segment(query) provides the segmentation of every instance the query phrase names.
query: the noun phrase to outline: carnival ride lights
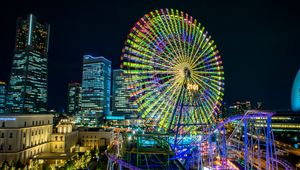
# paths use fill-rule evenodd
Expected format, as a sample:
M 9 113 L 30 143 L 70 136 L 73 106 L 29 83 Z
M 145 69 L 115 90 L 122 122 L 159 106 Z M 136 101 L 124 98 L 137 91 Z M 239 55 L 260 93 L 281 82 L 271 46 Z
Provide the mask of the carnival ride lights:
M 145 119 L 147 123 L 154 121 L 159 132 L 175 134 L 175 144 L 185 136 L 196 135 L 197 129 L 195 125 L 206 124 L 215 124 L 223 96 L 224 76 L 223 68 L 221 58 L 214 42 L 208 34 L 204 27 L 195 19 L 187 14 L 177 10 L 161 9 L 148 13 L 138 21 L 131 30 L 125 43 L 122 56 L 124 69 L 129 78 L 129 82 L 131 93 L 131 97 L 135 99 L 134 103 L 138 104 L 138 111 L 140 114 L 140 118 Z

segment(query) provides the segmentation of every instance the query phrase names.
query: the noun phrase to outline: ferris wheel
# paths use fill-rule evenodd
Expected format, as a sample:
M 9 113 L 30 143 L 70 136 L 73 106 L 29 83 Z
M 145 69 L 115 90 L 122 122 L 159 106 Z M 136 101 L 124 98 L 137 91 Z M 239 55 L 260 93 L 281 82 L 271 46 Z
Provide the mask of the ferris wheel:
M 217 118 L 223 97 L 224 85 L 224 75 L 222 62 L 215 44 L 205 29 L 197 20 L 185 13 L 177 10 L 169 9 L 161 9 L 149 13 L 142 17 L 134 26 L 131 30 L 126 40 L 121 59 L 123 60 L 122 66 L 129 80 L 130 95 L 134 102 L 138 106 L 137 110 L 141 118 L 145 119 L 148 123 L 152 122 L 156 126 L 159 131 L 166 132 L 173 131 L 180 133 L 188 128 L 189 133 L 193 133 L 197 130 L 195 125 L 200 124 L 214 124 L 217 120 Z

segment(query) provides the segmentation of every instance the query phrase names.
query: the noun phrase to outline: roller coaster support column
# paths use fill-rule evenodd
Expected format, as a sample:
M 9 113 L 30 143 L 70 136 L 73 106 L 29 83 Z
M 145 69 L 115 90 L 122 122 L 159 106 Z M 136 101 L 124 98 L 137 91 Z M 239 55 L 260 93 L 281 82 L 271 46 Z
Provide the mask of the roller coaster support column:
M 271 122 L 271 118 L 269 115 L 267 118 L 267 123 L 266 121 L 267 125 L 266 140 L 266 169 L 270 170 L 268 169 L 272 168 L 270 166 L 270 157 L 272 156 L 271 152 L 272 154 L 272 143 L 271 145 L 272 141 L 270 140 L 271 132 L 271 128 L 270 126 Z
M 198 170 L 202 170 L 203 168 L 202 155 L 202 145 L 201 147 L 202 143 L 199 143 L 198 146 L 199 153 L 198 160 Z
M 107 170 L 113 170 L 113 164 L 111 159 L 108 159 L 107 168 Z
M 244 122 L 244 169 L 247 170 L 248 170 L 248 141 L 247 126 L 247 120 L 245 117 Z
M 213 155 L 212 140 L 212 136 L 211 134 L 208 138 L 208 155 L 209 165 L 212 169 L 213 165 Z M 209 128 L 209 131 L 213 130 L 211 129 L 213 128 Z
M 223 126 L 221 132 L 222 138 L 222 142 L 221 140 L 222 144 L 221 155 L 222 164 L 223 166 L 226 162 L 227 164 L 227 154 L 226 139 L 226 131 L 225 126 Z

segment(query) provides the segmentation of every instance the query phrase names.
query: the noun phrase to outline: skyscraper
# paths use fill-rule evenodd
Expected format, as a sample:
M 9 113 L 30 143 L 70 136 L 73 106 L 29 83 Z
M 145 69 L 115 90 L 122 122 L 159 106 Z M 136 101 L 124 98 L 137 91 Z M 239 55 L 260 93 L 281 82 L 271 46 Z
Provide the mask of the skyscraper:
M 81 103 L 81 84 L 79 83 L 73 82 L 75 83 L 69 83 L 68 86 L 68 104 L 67 111 L 70 115 L 71 114 L 75 116 L 79 116 L 78 115 L 80 111 Z
M 110 101 L 111 79 L 111 61 L 110 61 L 103 57 L 94 57 L 90 55 L 83 55 L 83 63 L 82 86 L 82 105 L 81 105 L 83 117 L 81 122 L 86 126 L 96 126 L 100 124 L 104 116 L 110 114 Z
M 6 83 L 1 81 L 0 82 L 0 113 L 4 113 L 5 111 L 5 106 L 6 92 Z
M 13 60 L 9 84 L 8 83 L 8 88 L 6 104 L 6 109 L 8 113 L 47 113 L 47 68 L 48 52 L 49 38 L 50 28 L 49 24 L 38 21 L 34 15 L 30 14 L 27 18 L 19 18 L 17 21 L 16 37 L 15 50 L 15 54 Z
M 128 77 L 124 74 L 124 70 L 120 69 L 115 69 L 117 70 L 113 70 L 113 78 L 112 85 L 113 83 L 112 92 L 112 114 L 115 115 L 129 115 L 134 112 L 136 108 L 135 105 L 131 102 L 130 97 L 128 79 L 127 81 Z
M 291 103 L 292 111 L 300 111 L 300 69 L 299 69 L 295 78 L 292 89 L 291 98 Z

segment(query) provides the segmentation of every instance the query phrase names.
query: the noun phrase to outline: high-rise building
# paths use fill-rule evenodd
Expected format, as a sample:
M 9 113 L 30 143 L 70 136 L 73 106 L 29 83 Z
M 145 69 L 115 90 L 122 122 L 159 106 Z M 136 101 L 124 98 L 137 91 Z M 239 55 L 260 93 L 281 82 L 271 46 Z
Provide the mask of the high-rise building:
M 291 98 L 291 103 L 292 111 L 300 111 L 300 69 L 299 69 L 294 81 L 292 89 Z
M 30 14 L 27 18 L 18 18 L 17 23 L 16 35 L 15 54 L 13 60 L 11 72 L 10 79 L 8 86 L 6 102 L 6 111 L 9 113 L 47 113 L 47 68 L 48 52 L 49 38 L 50 28 L 49 24 L 37 20 L 37 19 L 34 15 Z
M 115 69 L 117 70 L 113 70 L 113 77 L 112 86 L 113 84 L 112 91 L 112 114 L 115 115 L 129 116 L 130 115 L 134 112 L 136 108 L 132 101 L 130 99 L 129 86 L 128 81 L 128 77 L 124 74 L 124 70 L 120 69 Z
M 1 81 L 0 82 L 0 113 L 4 113 L 5 111 L 5 106 L 6 92 L 6 83 Z
M 68 103 L 67 112 L 70 114 L 74 115 L 78 115 L 80 110 L 81 104 L 81 84 L 79 83 L 73 82 L 75 83 L 69 83 L 68 86 Z
M 82 86 L 82 102 L 81 106 L 82 112 L 82 122 L 84 126 L 95 126 L 99 125 L 105 116 L 110 114 L 110 102 L 111 80 L 111 61 L 110 61 L 103 57 L 94 57 L 90 55 L 83 55 L 83 63 Z

